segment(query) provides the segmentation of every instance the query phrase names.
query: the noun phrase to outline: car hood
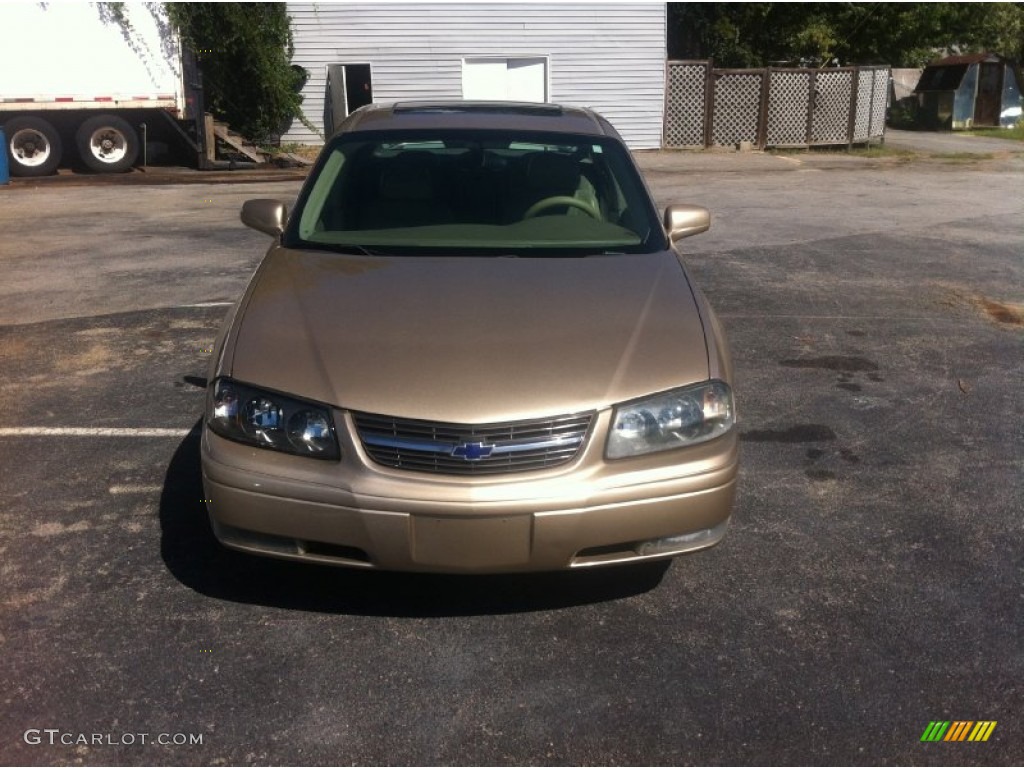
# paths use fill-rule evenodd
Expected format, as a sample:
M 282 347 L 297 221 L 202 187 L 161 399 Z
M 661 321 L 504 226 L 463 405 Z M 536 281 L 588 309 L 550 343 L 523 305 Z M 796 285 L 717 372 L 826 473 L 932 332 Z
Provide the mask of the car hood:
M 269 252 L 236 319 L 237 333 L 222 370 L 239 380 L 353 410 L 403 417 L 465 423 L 485 423 L 590 410 L 708 378 L 708 358 L 702 323 L 686 276 L 674 252 L 580 258 L 368 257 L 274 248 Z

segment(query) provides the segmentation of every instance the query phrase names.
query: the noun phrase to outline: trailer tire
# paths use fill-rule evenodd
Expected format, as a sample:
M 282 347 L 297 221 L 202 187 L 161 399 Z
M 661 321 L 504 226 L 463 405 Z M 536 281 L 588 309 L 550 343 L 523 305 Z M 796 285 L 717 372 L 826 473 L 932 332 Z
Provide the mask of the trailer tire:
M 76 131 L 76 143 L 80 158 L 89 169 L 101 173 L 117 173 L 129 170 L 137 159 L 140 143 L 139 138 L 129 123 L 116 115 L 99 115 L 85 120 Z
M 3 125 L 7 141 L 4 149 L 7 153 L 11 175 L 19 177 L 34 177 L 50 175 L 57 169 L 62 157 L 62 144 L 59 134 L 48 121 L 32 116 L 11 118 Z

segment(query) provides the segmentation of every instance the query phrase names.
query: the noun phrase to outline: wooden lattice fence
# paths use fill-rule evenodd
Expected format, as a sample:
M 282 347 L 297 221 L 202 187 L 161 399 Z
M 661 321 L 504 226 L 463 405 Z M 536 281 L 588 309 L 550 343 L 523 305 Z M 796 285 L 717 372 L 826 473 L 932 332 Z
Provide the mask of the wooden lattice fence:
M 746 141 L 755 147 L 804 147 L 826 145 L 849 145 L 879 141 L 884 137 L 886 103 L 890 70 L 888 66 L 850 67 L 819 69 L 768 68 L 764 69 L 715 69 L 708 61 L 670 61 L 667 66 L 665 120 L 662 145 L 670 148 L 691 147 L 734 146 Z

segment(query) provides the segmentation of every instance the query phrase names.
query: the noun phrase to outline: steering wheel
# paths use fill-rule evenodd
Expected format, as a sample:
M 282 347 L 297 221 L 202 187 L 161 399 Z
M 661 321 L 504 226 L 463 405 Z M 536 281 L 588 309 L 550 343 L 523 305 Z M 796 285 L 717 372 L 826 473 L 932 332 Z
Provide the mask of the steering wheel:
M 601 219 L 601 214 L 592 205 L 584 201 L 571 196 L 552 196 L 538 201 L 527 209 L 523 216 L 524 220 L 536 217 L 540 212 L 549 208 L 560 206 L 567 206 L 576 208 L 584 212 L 594 219 Z

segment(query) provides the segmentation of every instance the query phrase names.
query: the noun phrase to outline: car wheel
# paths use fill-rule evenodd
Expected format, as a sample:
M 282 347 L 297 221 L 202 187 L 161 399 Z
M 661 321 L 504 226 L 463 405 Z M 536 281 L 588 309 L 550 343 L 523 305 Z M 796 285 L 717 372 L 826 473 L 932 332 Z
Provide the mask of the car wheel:
M 8 154 L 10 171 L 13 176 L 28 177 L 45 176 L 54 173 L 61 159 L 62 153 L 62 144 L 58 133 L 50 123 L 38 117 L 16 117 L 4 123 L 4 130 L 7 140 L 5 150 Z
M 87 167 L 99 173 L 115 173 L 125 171 L 132 167 L 138 155 L 140 142 L 131 125 L 121 118 L 113 115 L 100 115 L 88 119 L 82 123 L 76 133 L 76 141 L 80 157 Z

